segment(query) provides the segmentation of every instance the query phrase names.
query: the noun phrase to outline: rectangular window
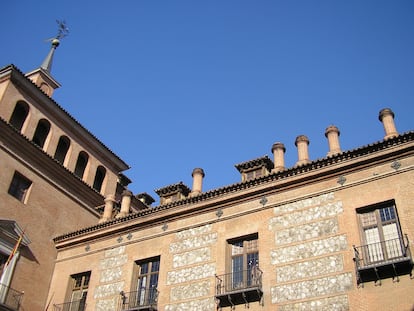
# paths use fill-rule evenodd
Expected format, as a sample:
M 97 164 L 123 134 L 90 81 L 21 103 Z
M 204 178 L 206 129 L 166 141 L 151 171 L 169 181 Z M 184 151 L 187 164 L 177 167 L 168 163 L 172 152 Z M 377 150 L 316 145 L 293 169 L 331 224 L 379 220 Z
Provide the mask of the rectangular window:
M 28 179 L 19 173 L 15 171 L 13 178 L 9 187 L 8 193 L 13 196 L 20 201 L 26 204 L 29 191 L 32 184 L 32 182 Z
M 88 289 L 91 272 L 87 272 L 72 275 L 70 280 L 69 291 L 70 299 L 69 303 L 65 304 L 66 310 L 71 311 L 84 311 L 86 306 L 86 300 Z
M 261 177 L 263 176 L 263 173 L 262 168 L 259 168 L 259 169 L 248 171 L 245 173 L 245 177 L 246 181 Z
M 241 289 L 257 285 L 258 279 L 257 280 L 259 262 L 258 239 L 258 234 L 254 234 L 248 236 L 235 239 L 228 241 L 230 252 L 231 264 L 230 262 L 231 274 L 231 289 Z
M 130 308 L 133 303 L 134 307 L 145 306 L 150 306 L 156 304 L 157 300 L 158 292 L 157 288 L 158 286 L 158 282 L 160 263 L 160 256 L 154 258 L 138 261 L 137 260 L 135 269 L 136 273 L 135 281 L 133 286 L 136 288 L 136 293 L 132 296 L 135 296 L 135 301 L 130 301 Z
M 361 228 L 363 243 L 365 244 L 363 248 L 364 253 L 363 255 L 366 261 L 364 265 L 389 260 L 403 256 L 403 248 L 401 231 L 399 225 L 396 208 L 393 202 L 388 202 L 374 207 L 361 209 L 357 211 Z

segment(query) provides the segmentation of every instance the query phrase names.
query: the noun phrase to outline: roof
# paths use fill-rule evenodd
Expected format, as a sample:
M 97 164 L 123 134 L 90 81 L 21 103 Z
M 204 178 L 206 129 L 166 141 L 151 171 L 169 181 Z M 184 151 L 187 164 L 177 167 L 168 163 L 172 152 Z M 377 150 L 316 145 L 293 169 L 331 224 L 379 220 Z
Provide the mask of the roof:
M 205 192 L 197 196 L 190 197 L 154 207 L 150 207 L 137 213 L 133 213 L 121 218 L 117 218 L 94 226 L 82 229 L 59 236 L 54 238 L 54 242 L 59 242 L 71 238 L 83 235 L 126 222 L 151 214 L 156 214 L 162 211 L 170 209 L 175 207 L 193 204 L 218 198 L 228 194 L 262 185 L 278 180 L 288 180 L 289 178 L 327 167 L 354 159 L 362 157 L 391 148 L 395 146 L 407 143 L 414 142 L 414 131 L 410 131 L 396 137 L 366 145 L 352 150 L 342 152 L 338 154 L 328 156 L 324 158 L 315 160 L 307 164 L 286 169 L 283 171 L 277 172 L 255 179 L 237 183 Z M 414 146 L 411 146 L 409 150 L 414 151 Z
M 121 172 L 122 171 L 130 168 L 130 166 L 125 162 L 109 148 L 104 144 L 93 134 L 87 129 L 77 120 L 55 101 L 45 93 L 34 83 L 30 79 L 26 77 L 24 73 L 17 68 L 14 64 L 10 64 L 0 69 L 0 77 L 5 74 L 9 71 L 16 73 L 23 79 L 30 83 L 31 86 L 36 88 L 36 90 L 44 96 L 46 100 L 50 101 L 54 105 L 72 122 L 73 122 L 87 135 L 112 156 L 116 161 L 120 167 Z
M 155 190 L 156 193 L 161 197 L 167 196 L 178 192 L 184 194 L 185 196 L 189 194 L 191 191 L 188 186 L 182 183 L 184 182 L 180 182 L 175 184 L 174 184 L 161 188 Z
M 266 155 L 265 156 L 248 161 L 238 164 L 234 165 L 240 173 L 253 169 L 258 168 L 260 168 L 264 166 L 269 171 L 274 168 L 274 165 L 271 159 Z

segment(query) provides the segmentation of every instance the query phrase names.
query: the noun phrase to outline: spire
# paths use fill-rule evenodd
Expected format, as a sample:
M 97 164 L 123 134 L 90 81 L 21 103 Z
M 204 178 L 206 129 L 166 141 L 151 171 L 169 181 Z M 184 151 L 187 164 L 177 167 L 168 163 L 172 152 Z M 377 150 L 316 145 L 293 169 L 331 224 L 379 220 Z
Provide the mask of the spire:
M 48 40 L 51 42 L 51 48 L 48 54 L 39 68 L 33 71 L 26 74 L 26 76 L 34 82 L 44 93 L 50 97 L 52 96 L 53 92 L 56 88 L 60 87 L 59 83 L 53 79 L 51 75 L 51 71 L 53 60 L 54 53 L 56 49 L 60 44 L 60 39 L 61 39 L 68 35 L 69 31 L 64 21 L 57 21 L 58 25 L 58 32 L 56 36 Z
M 59 39 L 55 38 L 51 40 L 52 44 L 51 48 L 48 54 L 40 67 L 49 73 L 51 73 L 52 64 L 53 60 L 53 56 L 56 49 L 59 45 L 60 43 Z
M 48 40 L 49 41 L 51 41 L 52 45 L 50 50 L 48 54 L 40 67 L 41 68 L 45 70 L 49 73 L 51 73 L 51 69 L 53 60 L 53 56 L 56 49 L 59 45 L 60 43 L 60 39 L 64 38 L 65 37 L 69 34 L 69 30 L 66 25 L 66 21 L 62 21 L 56 20 L 56 21 L 58 25 L 58 33 L 55 37 Z

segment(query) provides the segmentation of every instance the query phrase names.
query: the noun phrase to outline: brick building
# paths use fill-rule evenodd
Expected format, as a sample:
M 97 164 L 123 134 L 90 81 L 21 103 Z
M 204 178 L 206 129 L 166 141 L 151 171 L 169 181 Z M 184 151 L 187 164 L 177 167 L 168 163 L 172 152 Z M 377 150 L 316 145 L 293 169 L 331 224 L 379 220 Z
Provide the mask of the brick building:
M 0 261 L 2 265 L 2 275 L 0 281 L 0 310 L 11 310 L 44 311 L 56 254 L 56 250 L 52 237 L 83 227 L 94 225 L 102 218 L 99 209 L 104 203 L 104 198 L 117 201 L 129 180 L 121 173 L 129 166 L 111 151 L 52 99 L 53 91 L 60 86 L 51 74 L 51 66 L 54 52 L 60 41 L 54 39 L 49 53 L 40 67 L 24 75 L 14 64 L 0 69 L 0 202 Z M 4 267 L 20 236 L 24 236 L 18 251 L 10 262 Z M 143 204 L 135 198 L 132 206 L 138 206 Z
M 129 180 L 122 172 L 129 167 L 52 99 L 53 92 L 59 85 L 51 75 L 52 58 L 59 41 L 54 40 L 49 54 L 40 68 L 25 74 L 12 64 L 0 69 L 0 167 L 2 174 L 0 180 L 0 255 L 3 263 L 9 256 L 17 240 L 24 234 L 21 246 L 0 282 L 0 310 L 107 311 L 120 310 L 241 310 L 247 307 L 251 310 L 409 310 L 414 306 L 414 290 L 412 248 L 408 241 L 414 237 L 413 183 L 414 177 L 414 132 L 397 133 L 392 109 L 382 109 L 378 115 L 386 134 L 379 141 L 348 151 L 341 150 L 338 127 L 329 126 L 324 133 L 329 144 L 326 158 L 309 160 L 307 136 L 301 135 L 295 140 L 299 160 L 293 167 L 285 167 L 283 142 L 274 143 L 271 148 L 273 159 L 266 156 L 235 165 L 241 176 L 241 182 L 203 192 L 204 170 L 194 168 L 192 188 L 179 182 L 156 190 L 160 198 L 159 206 L 151 206 L 154 201 L 147 193 L 133 195 L 127 188 Z
M 131 213 L 125 203 L 122 217 L 110 219 L 96 225 L 58 236 L 54 240 L 58 253 L 49 296 L 56 311 L 72 305 L 78 310 L 243 310 L 247 307 L 252 310 L 410 310 L 414 305 L 414 290 L 412 250 L 409 240 L 414 234 L 414 211 L 412 207 L 414 171 L 414 132 L 398 134 L 394 122 L 394 113 L 389 109 L 382 109 L 378 115 L 386 133 L 382 140 L 348 151 L 341 151 L 338 128 L 330 125 L 326 130 L 329 149 L 325 158 L 312 161 L 308 155 L 308 138 L 302 134 L 296 138 L 298 161 L 293 167 L 286 168 L 284 162 L 285 147 L 281 142 L 272 145 L 273 160 L 266 156 L 235 165 L 241 176 L 241 182 L 206 192 L 202 190 L 204 172 L 199 167 L 193 171 L 192 189 L 181 182 L 155 190 L 160 197 L 160 205 Z M 111 201 L 105 207 L 107 216 L 112 214 Z

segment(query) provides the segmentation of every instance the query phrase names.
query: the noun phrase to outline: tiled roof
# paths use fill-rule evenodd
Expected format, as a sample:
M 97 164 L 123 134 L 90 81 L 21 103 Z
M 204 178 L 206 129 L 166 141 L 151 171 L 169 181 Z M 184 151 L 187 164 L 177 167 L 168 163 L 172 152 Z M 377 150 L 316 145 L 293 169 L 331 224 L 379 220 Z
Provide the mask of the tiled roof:
M 208 191 L 194 197 L 190 197 L 163 205 L 153 207 L 134 213 L 128 215 L 122 218 L 114 219 L 104 223 L 65 234 L 54 238 L 55 243 L 69 238 L 87 234 L 101 229 L 110 227 L 117 224 L 125 222 L 162 211 L 178 206 L 201 202 L 230 193 L 251 188 L 252 187 L 270 182 L 287 178 L 309 172 L 313 170 L 328 167 L 334 164 L 364 156 L 398 145 L 414 141 L 414 132 L 410 131 L 393 138 L 376 142 L 351 150 L 342 152 L 338 154 L 315 160 L 307 164 L 290 168 L 280 172 L 276 172 L 262 177 L 234 184 Z
M 18 73 L 29 82 L 41 93 L 49 100 L 53 102 L 53 104 L 57 107 L 70 119 L 78 126 L 89 135 L 96 141 L 107 151 L 120 161 L 125 168 L 123 169 L 125 170 L 131 167 L 127 164 L 118 156 L 110 149 L 105 145 L 93 134 L 71 115 L 53 99 L 50 97 L 28 78 L 24 75 L 25 74 L 13 64 L 9 65 L 4 67 L 0 69 L 0 72 L 10 69 Z
M 186 196 L 190 193 L 191 189 L 182 182 L 180 182 L 175 184 L 169 185 L 165 187 L 157 189 L 155 191 L 160 197 L 167 196 L 171 194 L 177 193 L 177 192 L 181 193 Z
M 265 156 L 248 161 L 241 163 L 235 165 L 236 169 L 241 173 L 245 171 L 247 171 L 251 169 L 263 167 L 264 166 L 269 171 L 274 168 L 274 165 L 271 159 L 266 155 Z

